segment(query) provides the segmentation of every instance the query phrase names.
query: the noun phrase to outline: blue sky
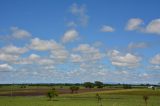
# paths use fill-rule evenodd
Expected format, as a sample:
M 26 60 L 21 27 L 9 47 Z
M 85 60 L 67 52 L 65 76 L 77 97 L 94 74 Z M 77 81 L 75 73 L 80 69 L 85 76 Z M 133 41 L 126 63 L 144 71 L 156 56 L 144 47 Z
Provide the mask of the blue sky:
M 64 0 L 66 1 L 54 0 L 0 0 L 0 83 L 48 83 L 53 82 L 57 83 L 76 82 L 95 81 L 97 80 L 105 82 L 128 83 L 156 83 L 160 82 L 160 26 L 159 0 L 125 0 L 121 1 L 113 0 Z

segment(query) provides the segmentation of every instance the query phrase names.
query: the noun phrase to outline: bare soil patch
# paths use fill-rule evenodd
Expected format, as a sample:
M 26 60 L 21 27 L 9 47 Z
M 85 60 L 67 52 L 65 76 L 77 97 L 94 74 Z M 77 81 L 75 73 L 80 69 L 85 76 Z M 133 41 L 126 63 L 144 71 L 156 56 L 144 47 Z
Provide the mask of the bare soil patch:
M 12 96 L 10 95 L 15 96 L 36 96 L 47 95 L 45 94 L 49 91 L 47 90 L 51 90 L 48 88 L 34 88 L 30 89 L 24 88 L 26 89 L 18 89 L 11 91 L 12 90 L 7 90 L 4 92 L 5 91 L 0 91 L 0 96 Z M 78 93 L 94 92 L 103 91 L 113 90 L 117 90 L 118 89 L 104 88 L 82 88 L 84 89 L 79 89 Z M 63 88 L 60 88 L 56 89 L 59 93 L 60 94 L 71 94 L 71 90 L 69 89 Z

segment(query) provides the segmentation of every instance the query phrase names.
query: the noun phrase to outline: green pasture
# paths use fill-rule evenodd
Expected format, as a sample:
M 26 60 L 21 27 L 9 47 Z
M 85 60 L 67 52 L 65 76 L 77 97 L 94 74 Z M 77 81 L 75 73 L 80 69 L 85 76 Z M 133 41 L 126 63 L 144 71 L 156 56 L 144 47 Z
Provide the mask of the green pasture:
M 123 90 L 105 91 L 101 92 L 89 93 L 78 94 L 74 94 L 58 95 L 60 96 L 55 98 L 51 101 L 49 101 L 47 97 L 43 96 L 27 97 L 9 97 L 3 96 L 5 97 L 0 97 L 0 106 L 100 106 L 100 102 L 99 104 L 98 101 L 96 97 L 96 93 L 99 93 L 102 99 L 102 105 L 105 106 L 146 106 L 144 101 L 143 99 L 143 95 L 148 95 L 149 97 L 148 102 L 148 106 L 160 106 L 160 90 L 152 91 L 154 90 L 144 89 L 130 89 L 128 90 Z

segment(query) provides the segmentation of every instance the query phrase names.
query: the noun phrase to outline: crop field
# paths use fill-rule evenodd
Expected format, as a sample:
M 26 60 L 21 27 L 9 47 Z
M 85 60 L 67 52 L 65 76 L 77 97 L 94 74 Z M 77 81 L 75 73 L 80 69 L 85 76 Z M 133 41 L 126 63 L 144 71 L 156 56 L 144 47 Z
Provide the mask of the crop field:
M 45 87 L 39 86 L 41 87 L 34 87 L 32 86 L 24 88 L 20 88 L 19 86 L 5 86 L 1 88 L 0 89 L 0 96 L 11 96 L 9 95 L 16 96 L 38 96 L 45 95 L 47 92 L 48 91 L 53 88 L 54 88 L 61 94 L 69 94 L 71 93 L 71 89 L 70 91 L 69 86 L 64 86 L 66 87 L 61 88 L 57 86 L 51 87 L 43 86 Z M 102 89 L 95 88 L 91 88 L 87 89 L 81 86 L 80 85 L 80 90 L 79 88 L 78 93 L 92 92 L 105 91 L 110 91 L 122 89 L 123 88 L 100 88 Z
M 148 95 L 147 106 L 160 106 L 160 90 L 154 90 L 156 91 L 149 89 L 124 89 L 122 90 L 114 90 L 91 92 L 87 92 L 75 94 L 61 94 L 57 97 L 56 97 L 51 100 L 45 96 L 11 96 L 13 97 L 7 96 L 1 96 L 0 99 L 0 106 L 146 106 L 146 104 L 143 98 L 144 95 Z M 101 99 L 99 102 L 96 96 L 97 92 L 100 95 Z

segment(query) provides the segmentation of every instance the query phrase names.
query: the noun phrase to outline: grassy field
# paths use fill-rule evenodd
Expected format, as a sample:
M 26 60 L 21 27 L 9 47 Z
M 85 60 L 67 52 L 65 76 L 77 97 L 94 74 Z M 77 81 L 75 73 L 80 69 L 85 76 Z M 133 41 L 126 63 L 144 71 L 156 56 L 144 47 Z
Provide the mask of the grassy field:
M 43 96 L 31 96 L 21 97 L 23 96 L 8 97 L 6 96 L 0 97 L 0 106 L 100 106 L 96 97 L 96 93 L 99 93 L 102 99 L 102 105 L 105 106 L 145 106 L 145 103 L 143 99 L 143 95 L 148 95 L 149 97 L 148 102 L 148 106 L 160 106 L 160 90 L 152 91 L 154 90 L 144 89 L 131 89 L 127 90 L 123 90 L 105 91 L 91 93 L 72 94 L 68 94 L 60 95 L 53 100 L 51 101 L 49 101 L 47 97 Z

